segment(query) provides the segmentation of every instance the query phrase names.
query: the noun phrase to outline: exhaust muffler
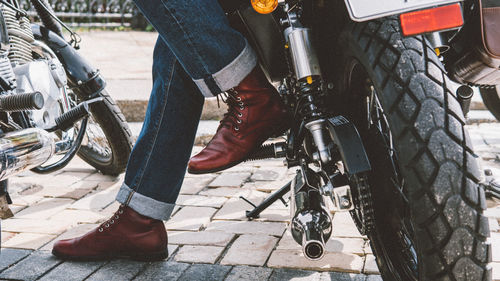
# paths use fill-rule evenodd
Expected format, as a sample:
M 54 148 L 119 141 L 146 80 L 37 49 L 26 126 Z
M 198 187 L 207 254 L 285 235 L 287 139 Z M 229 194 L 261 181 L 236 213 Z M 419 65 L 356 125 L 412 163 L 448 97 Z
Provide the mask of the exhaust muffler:
M 323 199 L 318 189 L 320 185 L 318 178 L 312 170 L 308 169 L 298 172 L 292 183 L 291 210 L 292 219 L 291 222 L 291 232 L 295 241 L 301 245 L 305 257 L 311 260 L 319 260 L 324 256 L 325 250 L 325 245 L 332 233 L 332 228 L 331 219 L 325 207 Z
M 55 142 L 51 134 L 44 130 L 37 128 L 31 128 L 18 131 L 6 133 L 0 137 L 0 181 L 21 172 L 38 166 L 46 162 L 55 153 Z

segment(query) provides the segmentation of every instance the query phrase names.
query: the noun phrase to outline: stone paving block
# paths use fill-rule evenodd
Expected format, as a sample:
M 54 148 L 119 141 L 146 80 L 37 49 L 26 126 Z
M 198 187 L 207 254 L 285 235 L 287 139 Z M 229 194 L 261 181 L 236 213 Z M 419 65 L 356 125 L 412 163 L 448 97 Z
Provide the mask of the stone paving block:
M 282 268 L 294 268 L 315 270 L 322 271 L 335 271 L 356 273 L 360 273 L 363 268 L 363 258 L 357 255 L 341 253 L 326 253 L 322 259 L 318 261 L 310 261 L 303 256 L 302 251 L 286 250 L 275 250 L 272 254 L 267 264 L 269 267 Z
M 376 261 L 375 256 L 373 255 L 369 255 L 365 256 L 365 264 L 364 266 L 363 273 L 368 274 L 380 274 Z
M 320 273 L 318 272 L 302 270 L 284 269 L 275 269 L 269 279 L 269 281 L 281 281 L 285 280 L 302 281 L 319 281 L 320 279 Z
M 366 277 L 366 281 L 383 281 L 382 277 L 379 275 L 369 275 Z
M 250 178 L 250 181 L 273 181 L 279 179 L 280 175 L 281 174 L 277 172 L 272 170 L 264 169 L 259 169 L 255 171 Z M 284 175 L 285 170 L 284 168 L 283 173 Z
M 121 280 L 130 280 L 140 272 L 147 264 L 146 262 L 142 262 L 127 260 L 114 260 L 105 265 L 99 269 L 89 277 L 86 281 L 98 281 Z
M 26 232 L 31 233 L 54 234 L 60 234 L 73 225 L 74 223 L 66 221 L 47 220 L 37 219 L 18 219 L 14 217 L 6 220 L 2 221 L 2 229 L 9 232 Z
M 206 231 L 196 232 L 184 231 L 180 232 L 176 231 L 169 231 L 168 234 L 168 240 L 169 244 L 193 245 L 212 246 L 226 246 L 232 240 L 235 235 L 231 233 L 229 233 L 218 231 Z
M 9 279 L 13 279 L 24 280 L 28 281 L 35 280 L 43 274 L 49 270 L 62 262 L 49 253 L 41 252 L 35 252 L 23 260 L 11 267 L 7 269 L 0 274 L 0 278 Z
M 54 198 L 46 198 L 35 204 L 30 206 L 27 208 L 16 214 L 16 218 L 35 219 L 46 219 L 55 214 L 60 212 L 69 206 L 74 202 L 72 199 Z
M 96 190 L 100 191 L 103 190 L 110 188 L 118 188 L 121 186 L 121 182 L 117 181 L 96 181 L 96 183 L 98 183 Z
M 188 206 L 184 207 L 171 218 L 166 224 L 167 230 L 186 230 L 197 231 L 203 226 L 207 225 L 210 221 L 210 219 L 215 212 L 216 212 L 216 208 L 204 207 L 194 207 Z
M 268 182 L 259 181 L 257 182 L 248 182 L 243 185 L 242 188 L 251 189 L 269 193 L 273 192 L 279 189 L 288 183 L 290 181 L 287 179 L 282 179 L 284 180 L 280 180 Z
M 290 220 L 290 211 L 286 209 L 275 209 L 271 207 L 269 207 L 269 208 L 263 211 L 255 221 L 272 222 L 289 222 Z M 252 208 L 248 208 L 249 211 Z
M 365 280 L 367 276 L 363 274 L 342 273 L 340 272 L 322 272 L 320 277 L 320 281 L 367 281 Z
M 178 205 L 190 206 L 207 207 L 211 207 L 220 208 L 227 200 L 227 198 L 221 197 L 212 197 L 197 195 L 182 195 L 182 194 L 178 196 L 176 203 Z
M 17 205 L 28 206 L 32 205 L 44 199 L 44 197 L 39 195 L 33 194 L 35 195 L 17 195 L 11 194 L 12 199 L 13 203 Z
M 246 163 L 244 162 L 228 169 L 224 170 L 224 173 L 234 173 L 247 172 L 252 173 L 257 170 L 253 163 L 250 162 Z
M 272 272 L 272 269 L 263 267 L 238 266 L 234 266 L 224 281 L 233 281 L 252 280 L 256 281 L 263 280 L 268 280 Z
M 239 187 L 243 185 L 251 175 L 251 173 L 249 172 L 225 172 L 216 177 L 208 186 L 211 187 L 230 186 L 235 187 Z
M 30 233 L 20 233 L 15 236 L 4 243 L 2 243 L 2 247 L 8 248 L 29 249 L 35 250 L 38 249 L 52 240 L 57 236 L 55 235 L 44 234 Z
M 251 206 L 240 198 L 231 198 L 225 203 L 219 211 L 215 214 L 214 219 L 219 220 L 247 220 L 246 215 L 246 210 L 252 209 L 252 206 Z M 251 202 L 257 205 L 261 203 L 267 195 L 267 194 L 260 192 L 256 191 L 252 191 L 246 198 Z
M 3 232 L 3 230 L 0 234 L 1 238 L 0 243 L 0 245 L 4 245 L 2 244 L 4 243 L 8 240 L 12 238 L 16 235 L 16 233 L 8 232 Z
M 493 281 L 496 281 L 500 280 L 500 263 L 496 263 L 494 262 L 490 264 L 492 268 L 492 276 Z
M 493 218 L 500 219 L 500 206 L 493 208 L 488 208 L 488 209 L 484 211 L 484 215 L 490 218 Z
M 209 246 L 191 246 L 183 246 L 174 257 L 174 260 L 179 262 L 198 263 L 205 263 L 214 264 L 218 258 L 222 253 L 225 247 Z
M 97 173 L 93 173 L 93 174 L 83 179 L 89 181 L 107 182 L 111 182 L 116 181 L 120 178 L 117 177 L 108 175 L 104 175 L 98 172 Z
M 73 175 L 64 173 L 61 173 L 50 178 L 38 180 L 38 177 L 37 180 L 37 184 L 48 187 L 56 187 L 63 188 L 71 185 L 77 182 L 82 180 L 82 176 Z M 83 177 L 87 177 L 90 175 L 86 173 Z M 84 174 L 79 173 L 77 173 L 82 175 Z
M 490 233 L 490 239 L 492 246 L 492 260 L 495 262 L 500 262 L 500 233 L 496 233 L 492 232 L 494 233 Z
M 53 269 L 41 278 L 40 281 L 79 281 L 84 280 L 94 272 L 104 265 L 107 262 L 65 262 L 59 265 Z
M 209 176 L 202 176 L 198 178 L 185 178 L 180 191 L 180 194 L 197 194 L 207 186 L 215 177 L 211 175 Z
M 166 281 L 177 280 L 182 274 L 190 265 L 185 263 L 171 262 L 165 262 L 154 262 L 149 265 L 146 269 L 133 279 L 135 281 Z
M 6 269 L 32 253 L 33 252 L 29 250 L 17 249 L 1 249 L 0 254 L 0 272 L 4 271 Z
M 373 254 L 373 251 L 369 242 L 370 241 L 365 241 L 364 252 L 366 254 Z
M 351 253 L 359 255 L 365 255 L 364 248 L 365 244 L 365 240 L 360 238 L 345 238 L 331 237 L 327 242 L 325 246 L 326 252 Z M 292 237 L 290 231 L 286 231 L 278 244 L 277 249 L 282 250 L 301 250 L 302 248 Z
M 42 190 L 36 194 L 46 197 L 67 198 L 77 200 L 83 197 L 89 193 L 94 189 L 92 188 L 78 188 L 74 189 L 69 187 L 46 187 L 44 186 Z M 94 186 L 97 187 L 97 185 Z
M 51 251 L 55 242 L 59 240 L 74 238 L 85 234 L 91 230 L 95 229 L 98 225 L 99 224 L 82 224 L 71 228 L 56 238 L 51 241 L 51 242 L 46 244 L 45 246 L 41 248 L 41 250 L 46 251 Z
M 266 235 L 242 235 L 237 238 L 221 261 L 221 264 L 226 265 L 244 265 L 263 266 L 274 248 L 278 240 L 278 238 Z
M 121 205 L 122 204 L 117 201 L 115 201 L 109 205 L 105 208 L 99 212 L 101 214 L 107 218 L 112 216 L 119 208 Z
M 28 207 L 29 206 L 25 206 L 12 204 L 9 206 L 11 210 L 14 214 L 16 214 L 21 211 Z
M 208 225 L 206 231 L 222 231 L 230 233 L 243 234 L 263 234 L 277 236 L 281 236 L 285 230 L 286 226 L 286 223 L 270 222 L 241 221 L 214 221 Z
M 333 217 L 332 223 L 333 229 L 333 236 L 338 237 L 352 237 L 363 238 L 366 236 L 362 236 L 357 229 L 349 213 L 347 212 L 337 212 Z
M 200 195 L 211 196 L 225 197 L 232 198 L 238 198 L 241 196 L 248 197 L 251 192 L 251 190 L 246 188 L 244 186 L 242 187 L 223 187 L 209 188 L 205 190 L 200 191 L 199 193 Z
M 97 223 L 102 222 L 108 218 L 101 213 L 99 213 L 94 211 L 86 210 L 64 210 L 49 218 L 51 219 L 63 221 L 66 220 L 71 221 L 77 223 Z
M 120 186 L 119 184 L 115 184 L 114 186 L 102 191 L 96 191 L 81 199 L 72 204 L 69 208 L 73 209 L 94 210 L 96 211 L 101 210 L 115 201 L 116 195 Z
M 219 281 L 224 279 L 224 278 L 231 269 L 229 266 L 217 265 L 198 264 L 194 264 L 188 268 L 181 276 L 177 281 L 187 281 L 200 280 L 201 277 L 203 281 Z

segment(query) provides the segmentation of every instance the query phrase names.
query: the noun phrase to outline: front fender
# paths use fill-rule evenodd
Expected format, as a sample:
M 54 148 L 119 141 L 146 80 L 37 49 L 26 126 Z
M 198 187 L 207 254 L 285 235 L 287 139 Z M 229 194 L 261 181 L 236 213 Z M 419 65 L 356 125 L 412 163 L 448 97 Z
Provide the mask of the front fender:
M 95 96 L 101 92 L 105 88 L 106 83 L 98 70 L 91 66 L 89 62 L 82 57 L 78 52 L 61 37 L 54 32 L 42 26 L 32 23 L 31 28 L 35 38 L 43 42 L 52 49 L 65 68 L 70 87 L 77 89 L 76 93 L 83 99 L 87 99 Z

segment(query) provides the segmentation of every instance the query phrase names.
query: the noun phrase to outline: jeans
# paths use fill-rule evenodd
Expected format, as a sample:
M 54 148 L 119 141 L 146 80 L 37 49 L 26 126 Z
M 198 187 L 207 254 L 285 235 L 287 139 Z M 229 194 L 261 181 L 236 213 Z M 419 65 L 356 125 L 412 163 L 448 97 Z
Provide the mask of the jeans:
M 193 144 L 203 105 L 203 96 L 211 97 L 237 86 L 251 71 L 257 64 L 256 56 L 242 35 L 230 27 L 228 21 L 217 0 L 135 0 L 136 4 L 159 34 L 154 51 L 153 74 L 153 86 L 142 130 L 133 149 L 128 163 L 124 182 L 117 195 L 117 201 L 130 207 L 142 215 L 161 220 L 165 220 L 170 217 L 183 181 Z

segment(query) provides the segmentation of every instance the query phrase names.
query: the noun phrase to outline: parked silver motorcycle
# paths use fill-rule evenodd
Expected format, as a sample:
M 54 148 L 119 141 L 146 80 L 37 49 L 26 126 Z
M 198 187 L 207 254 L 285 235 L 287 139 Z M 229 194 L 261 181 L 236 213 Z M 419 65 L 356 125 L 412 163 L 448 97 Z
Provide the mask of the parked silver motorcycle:
M 31 24 L 26 12 L 22 10 L 16 0 L 1 0 L 0 5 L 0 219 L 4 219 L 12 215 L 8 207 L 11 202 L 7 188 L 7 178 L 27 170 L 42 174 L 54 172 L 66 166 L 76 154 L 88 163 L 104 174 L 116 175 L 124 171 L 132 148 L 132 136 L 124 117 L 115 103 L 106 90 L 106 82 L 97 69 L 92 66 L 77 52 L 79 37 L 68 28 L 71 40 L 67 43 L 62 34 L 62 27 L 66 27 L 54 14 L 46 0 L 31 0 L 43 25 Z

